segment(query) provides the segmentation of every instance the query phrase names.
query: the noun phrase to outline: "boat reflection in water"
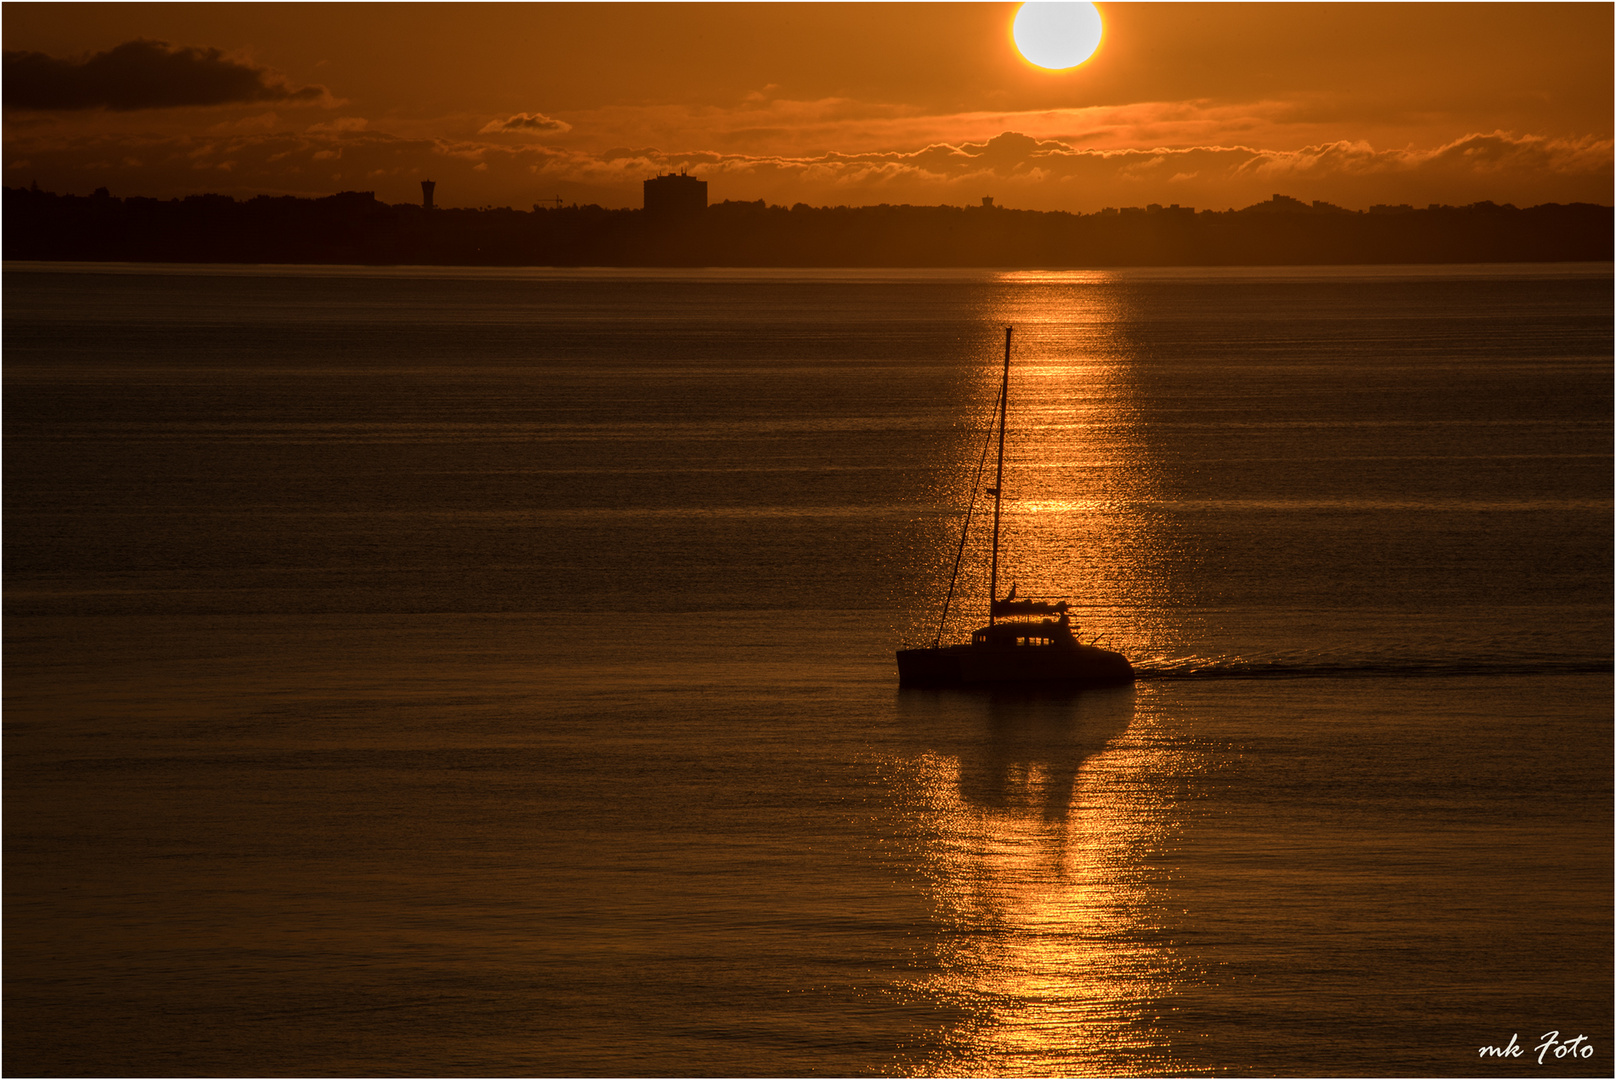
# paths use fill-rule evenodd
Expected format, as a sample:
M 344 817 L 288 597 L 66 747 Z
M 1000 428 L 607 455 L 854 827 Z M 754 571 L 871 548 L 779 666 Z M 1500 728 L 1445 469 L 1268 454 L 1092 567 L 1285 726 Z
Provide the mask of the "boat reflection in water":
M 1126 656 L 1078 639 L 1077 608 L 1049 596 L 998 592 L 1000 510 L 1016 573 L 1039 595 L 1080 579 L 1084 620 L 1102 625 L 1135 655 L 1175 646 L 1178 615 L 1164 620 L 1165 598 L 1185 592 L 1159 520 L 1140 509 L 1157 491 L 1150 447 L 1132 420 L 1132 350 L 1117 328 L 1127 313 L 1091 295 L 1087 281 L 1060 277 L 1009 299 L 994 315 L 1033 325 L 1016 413 L 1029 428 L 1007 455 L 1003 443 L 1008 407 L 1010 331 L 994 409 L 1000 461 L 1020 497 L 1005 504 L 1003 476 L 986 491 L 995 497 L 993 548 L 973 560 L 966 552 L 970 521 L 927 559 L 943 612 L 926 630 L 932 647 L 900 651 L 898 709 L 911 751 L 896 794 L 918 825 L 917 871 L 926 884 L 935 926 L 934 968 L 918 980 L 917 993 L 957 1016 L 914 1069 L 929 1075 L 1132 1075 L 1195 1071 L 1176 1050 L 1169 1014 L 1189 964 L 1175 944 L 1167 863 L 1181 820 L 1189 762 L 1149 683 L 1136 689 Z M 988 596 L 986 627 L 977 622 L 966 644 L 944 645 L 942 633 L 957 595 L 947 573 L 950 562 L 963 590 Z M 984 473 L 989 443 L 972 446 L 961 466 Z M 989 375 L 978 384 L 983 405 L 993 398 Z
M 974 631 L 969 643 L 944 646 L 941 640 L 958 577 L 976 499 L 975 481 L 961 534 L 960 546 L 936 638 L 931 646 L 897 651 L 900 686 L 955 686 L 1014 685 L 1113 686 L 1132 682 L 1135 674 L 1128 660 L 1119 653 L 1079 641 L 1069 620 L 1068 603 L 1016 598 L 1014 587 L 1005 599 L 998 598 L 997 583 L 1012 334 L 1012 328 L 1006 327 L 1003 379 L 996 406 L 998 453 L 995 485 L 986 491 L 994 500 L 989 588 L 989 624 Z
M 937 1075 L 1056 1075 L 1159 1072 L 1168 1066 L 1159 1004 L 1172 994 L 1174 955 L 1160 913 L 1165 887 L 1153 869 L 1170 834 L 1174 799 L 1151 789 L 1155 740 L 1128 732 L 1136 709 L 1136 690 L 1122 687 L 1078 692 L 900 690 L 899 713 L 920 751 L 906 797 L 922 826 L 920 872 L 928 884 L 938 930 L 936 968 L 915 989 L 960 1015 L 920 1071 Z

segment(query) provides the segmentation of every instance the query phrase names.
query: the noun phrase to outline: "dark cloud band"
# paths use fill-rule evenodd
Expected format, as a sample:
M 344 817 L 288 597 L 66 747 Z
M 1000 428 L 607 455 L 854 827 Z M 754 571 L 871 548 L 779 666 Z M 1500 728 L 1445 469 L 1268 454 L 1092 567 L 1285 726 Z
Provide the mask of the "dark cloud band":
M 286 85 L 267 70 L 228 58 L 217 48 L 173 47 L 161 41 L 135 40 L 77 61 L 57 58 L 36 52 L 4 52 L 3 89 L 5 107 L 38 110 L 82 110 L 100 108 L 118 111 L 263 102 L 302 102 L 323 99 L 326 90 L 317 86 L 294 88 Z

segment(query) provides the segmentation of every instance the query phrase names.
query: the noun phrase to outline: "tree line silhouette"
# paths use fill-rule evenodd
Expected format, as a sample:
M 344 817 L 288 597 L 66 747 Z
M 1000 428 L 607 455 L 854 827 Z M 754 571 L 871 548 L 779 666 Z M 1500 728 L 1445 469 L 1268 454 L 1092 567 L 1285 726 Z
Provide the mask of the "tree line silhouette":
M 683 216 L 585 206 L 425 210 L 417 204 L 385 204 L 368 192 L 345 192 L 322 198 L 204 195 L 167 200 L 113 197 L 104 188 L 89 196 L 58 195 L 33 188 L 5 188 L 3 248 L 5 259 L 251 263 L 609 266 L 1153 266 L 1586 261 L 1612 259 L 1613 208 L 1583 203 L 1522 208 L 1485 202 L 1464 206 L 1376 206 L 1366 213 L 1281 196 L 1241 210 L 1214 212 L 1175 206 L 1111 209 L 1092 214 L 1014 210 L 986 205 L 969 207 L 900 205 L 817 207 L 726 201 Z

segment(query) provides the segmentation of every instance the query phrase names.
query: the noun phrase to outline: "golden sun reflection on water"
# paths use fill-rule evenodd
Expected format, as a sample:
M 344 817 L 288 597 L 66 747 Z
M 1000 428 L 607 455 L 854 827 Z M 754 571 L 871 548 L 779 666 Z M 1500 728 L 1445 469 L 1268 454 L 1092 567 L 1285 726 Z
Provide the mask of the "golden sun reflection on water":
M 1182 974 L 1169 936 L 1163 850 L 1177 826 L 1179 792 L 1165 778 L 1193 772 L 1153 727 L 1147 687 L 1061 696 L 901 694 L 900 712 L 928 749 L 917 758 L 909 799 L 928 839 L 920 861 L 942 933 L 938 972 L 922 990 L 965 1017 L 919 1071 L 941 1075 L 1107 1075 L 1185 1071 L 1173 1060 L 1162 1018 Z M 1165 470 L 1142 415 L 1141 365 L 1149 360 L 1130 339 L 1128 290 L 1105 273 L 1006 275 L 995 301 L 983 310 L 983 341 L 1013 326 L 998 592 L 1071 601 L 1080 637 L 1117 649 L 1137 661 L 1174 649 L 1192 561 L 1177 549 L 1161 510 Z M 945 641 L 957 641 L 985 621 L 993 503 L 984 497 L 977 504 Z M 962 387 L 961 414 L 980 419 L 954 472 L 968 479 L 983 445 L 1002 376 L 1003 353 L 985 350 Z M 955 549 L 934 552 L 930 565 L 951 564 Z M 994 485 L 992 443 L 981 487 Z
M 1138 366 L 1144 360 L 1127 332 L 1132 316 L 1127 287 L 1111 275 L 1099 271 L 1001 274 L 1001 289 L 981 313 L 984 343 L 996 338 L 1000 352 L 986 346 L 961 389 L 961 413 L 978 426 L 949 475 L 960 490 L 938 495 L 959 514 L 970 496 L 969 481 L 984 443 L 1002 377 L 1003 327 L 1014 327 L 1005 454 L 999 580 L 1001 596 L 1014 585 L 1019 596 L 1071 601 L 1084 640 L 1099 638 L 1134 659 L 1171 652 L 1182 630 L 1167 615 L 1184 587 L 1189 560 L 1175 547 L 1160 508 L 1164 471 L 1141 416 Z M 985 620 L 992 523 L 992 498 L 980 493 L 944 641 L 959 641 Z M 937 608 L 958 541 L 959 516 L 935 534 L 938 546 L 927 562 L 943 568 Z M 995 448 L 990 439 L 981 489 L 993 485 Z M 936 610 L 915 614 L 914 623 L 936 625 Z
M 899 708 L 914 730 L 929 733 L 931 748 L 918 759 L 907 797 L 925 826 L 922 868 L 943 933 L 939 970 L 920 990 L 963 1015 L 940 1051 L 917 1071 L 938 1075 L 1093 1075 L 1175 1071 L 1159 1020 L 1178 978 L 1165 913 L 1164 848 L 1177 826 L 1177 795 L 1150 778 L 1172 776 L 1184 763 L 1161 760 L 1174 752 L 1153 735 L 1149 708 L 1136 710 L 1137 691 L 1126 689 L 1065 696 L 979 698 L 906 693 Z

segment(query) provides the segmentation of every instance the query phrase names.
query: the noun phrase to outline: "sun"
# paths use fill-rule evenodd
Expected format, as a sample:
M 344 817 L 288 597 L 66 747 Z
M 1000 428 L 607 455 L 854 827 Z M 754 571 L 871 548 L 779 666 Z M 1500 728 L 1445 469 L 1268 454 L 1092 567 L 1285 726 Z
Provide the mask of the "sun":
M 1017 49 L 1026 60 L 1039 67 L 1055 70 L 1074 68 L 1088 60 L 1099 46 L 1103 31 L 1100 15 L 1095 4 L 1078 2 L 1035 2 L 1022 4 L 1014 20 L 1012 33 Z

